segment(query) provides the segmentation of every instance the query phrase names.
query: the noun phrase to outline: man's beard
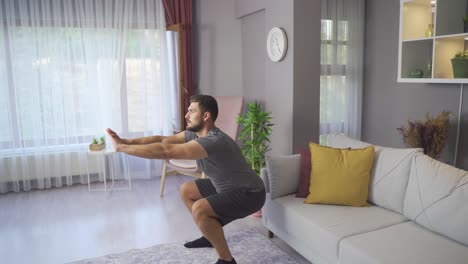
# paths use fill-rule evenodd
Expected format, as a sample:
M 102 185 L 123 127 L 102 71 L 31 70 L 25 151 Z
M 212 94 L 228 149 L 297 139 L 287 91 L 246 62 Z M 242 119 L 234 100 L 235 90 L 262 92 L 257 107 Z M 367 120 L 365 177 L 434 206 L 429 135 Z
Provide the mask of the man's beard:
M 201 131 L 204 127 L 205 123 L 203 121 L 201 122 L 197 125 L 195 125 L 191 127 L 187 127 L 188 132 L 189 131 L 196 132 L 194 133 Z

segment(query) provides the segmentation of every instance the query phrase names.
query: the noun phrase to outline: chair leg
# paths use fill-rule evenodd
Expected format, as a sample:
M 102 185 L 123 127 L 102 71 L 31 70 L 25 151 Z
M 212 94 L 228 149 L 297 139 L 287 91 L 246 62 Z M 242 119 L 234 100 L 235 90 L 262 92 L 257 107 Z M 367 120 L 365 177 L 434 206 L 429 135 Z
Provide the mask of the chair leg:
M 270 239 L 274 237 L 274 233 L 272 231 L 268 230 L 268 238 L 270 238 Z
M 165 178 L 166 178 L 167 168 L 166 163 L 164 160 L 162 172 L 162 176 L 160 186 L 160 197 L 162 197 L 164 192 Z

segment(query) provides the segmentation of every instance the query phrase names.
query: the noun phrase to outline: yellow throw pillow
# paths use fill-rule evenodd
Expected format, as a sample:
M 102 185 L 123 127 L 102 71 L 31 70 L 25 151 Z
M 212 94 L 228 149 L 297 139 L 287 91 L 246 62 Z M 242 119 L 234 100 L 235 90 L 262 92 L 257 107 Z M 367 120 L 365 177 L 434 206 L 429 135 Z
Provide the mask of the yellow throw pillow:
M 338 149 L 319 145 L 311 142 L 309 145 L 312 159 L 311 158 L 312 169 L 309 190 L 310 194 L 306 198 L 305 203 L 311 203 L 343 205 L 349 205 L 358 207 L 367 206 L 368 191 L 371 171 L 375 153 L 373 145 L 363 149 Z

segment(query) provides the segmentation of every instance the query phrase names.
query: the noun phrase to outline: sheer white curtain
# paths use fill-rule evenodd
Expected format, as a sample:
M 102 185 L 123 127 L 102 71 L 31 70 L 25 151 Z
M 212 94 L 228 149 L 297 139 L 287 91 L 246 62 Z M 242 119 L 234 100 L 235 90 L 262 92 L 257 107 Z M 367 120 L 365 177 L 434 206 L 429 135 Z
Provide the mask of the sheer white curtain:
M 360 139 L 361 135 L 361 126 L 363 67 L 364 25 L 364 0 L 322 0 L 321 59 L 321 87 L 320 110 L 320 123 L 321 142 L 326 143 L 328 134 L 344 134 L 356 139 Z
M 86 183 L 89 170 L 102 180 L 104 176 L 97 163 L 87 155 L 87 146 L 93 138 L 105 135 L 104 129 L 109 126 L 126 137 L 142 136 L 156 134 L 170 135 L 173 131 L 173 125 L 178 117 L 173 111 L 178 100 L 169 83 L 169 73 L 164 12 L 161 0 L 136 0 L 132 1 L 108 0 L 0 0 L 0 110 L 0 193 L 66 185 L 76 182 Z M 131 172 L 149 176 L 161 172 L 157 162 L 132 158 Z M 118 161 L 112 166 L 120 166 Z

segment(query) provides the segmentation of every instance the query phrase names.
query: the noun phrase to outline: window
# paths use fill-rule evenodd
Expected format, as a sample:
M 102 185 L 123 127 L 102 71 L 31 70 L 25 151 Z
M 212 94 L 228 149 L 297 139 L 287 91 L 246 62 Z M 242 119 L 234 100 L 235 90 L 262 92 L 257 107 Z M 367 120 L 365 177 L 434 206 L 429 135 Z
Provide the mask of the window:
M 320 81 L 321 89 L 320 107 L 321 129 L 321 135 L 331 131 L 343 131 L 344 122 L 346 113 L 345 108 L 346 70 L 347 59 L 348 21 L 324 19 L 321 20 L 321 77 Z
M 132 29 L 128 31 L 127 40 L 120 42 L 115 41 L 122 35 L 116 29 L 94 28 L 87 29 L 68 27 L 57 28 L 39 27 L 15 27 L 9 29 L 9 38 L 5 37 L 6 31 L 0 33 L 0 105 L 0 149 L 89 143 L 92 137 L 102 135 L 104 126 L 111 126 L 117 130 L 130 134 L 141 134 L 150 130 L 163 131 L 165 115 L 171 115 L 162 104 L 158 104 L 165 95 L 169 102 L 171 97 L 167 95 L 161 85 L 161 46 L 157 31 L 153 29 Z M 123 59 L 120 63 L 115 53 L 121 50 L 115 45 L 125 45 Z M 106 109 L 109 113 L 103 113 Z

